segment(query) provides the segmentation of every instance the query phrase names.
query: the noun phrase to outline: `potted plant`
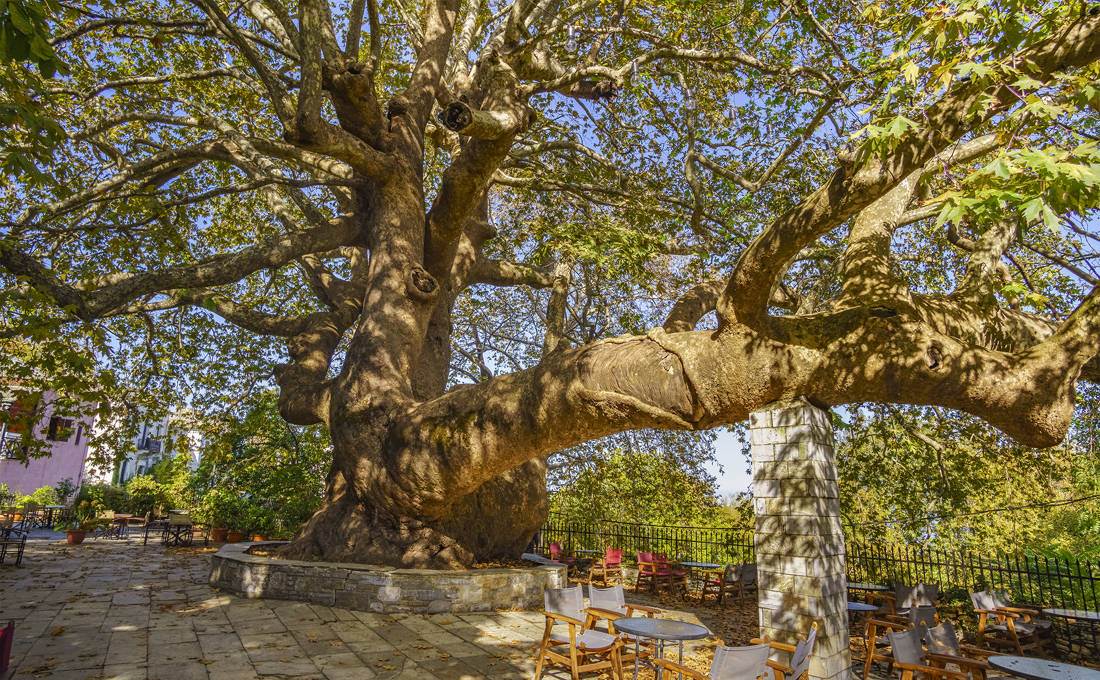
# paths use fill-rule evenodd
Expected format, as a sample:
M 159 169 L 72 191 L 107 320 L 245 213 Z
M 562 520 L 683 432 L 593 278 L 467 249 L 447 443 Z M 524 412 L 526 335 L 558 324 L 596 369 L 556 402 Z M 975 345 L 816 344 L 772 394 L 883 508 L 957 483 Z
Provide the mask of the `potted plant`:
M 230 543 L 241 542 L 245 537 L 244 529 L 247 525 L 248 521 L 247 513 L 248 509 L 245 501 L 236 496 L 232 495 L 228 492 L 224 492 L 222 511 L 222 518 L 229 529 L 225 540 Z
M 228 526 L 238 513 L 239 499 L 228 490 L 220 488 L 212 488 L 207 491 L 195 509 L 195 515 L 198 520 L 211 525 L 211 539 L 217 542 L 227 542 Z
M 65 531 L 67 542 L 71 545 L 76 545 L 82 543 L 88 531 L 92 531 L 100 525 L 99 515 L 106 510 L 103 505 L 97 501 L 91 500 L 83 500 L 73 506 L 71 519 L 57 524 L 58 529 Z

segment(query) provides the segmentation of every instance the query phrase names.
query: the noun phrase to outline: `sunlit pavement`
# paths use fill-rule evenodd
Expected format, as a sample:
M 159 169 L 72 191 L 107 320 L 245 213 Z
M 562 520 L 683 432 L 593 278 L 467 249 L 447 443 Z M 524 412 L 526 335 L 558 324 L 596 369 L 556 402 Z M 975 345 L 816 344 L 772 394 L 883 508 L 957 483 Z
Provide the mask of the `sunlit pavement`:
M 216 591 L 207 585 L 210 549 L 167 549 L 152 541 L 143 548 L 140 538 L 127 541 L 87 540 L 80 546 L 68 546 L 61 535 L 37 531 L 27 545 L 22 567 L 0 566 L 0 624 L 13 619 L 17 626 L 9 678 L 168 680 L 252 680 L 256 678 L 309 678 L 334 680 L 380 678 L 422 679 L 531 678 L 544 620 L 540 613 L 507 611 L 480 614 L 383 615 L 284 601 L 248 600 Z M 690 611 L 668 611 L 674 618 L 699 621 Z M 689 649 L 689 657 L 709 643 L 703 640 Z M 552 673 L 548 677 L 566 677 L 569 673 Z

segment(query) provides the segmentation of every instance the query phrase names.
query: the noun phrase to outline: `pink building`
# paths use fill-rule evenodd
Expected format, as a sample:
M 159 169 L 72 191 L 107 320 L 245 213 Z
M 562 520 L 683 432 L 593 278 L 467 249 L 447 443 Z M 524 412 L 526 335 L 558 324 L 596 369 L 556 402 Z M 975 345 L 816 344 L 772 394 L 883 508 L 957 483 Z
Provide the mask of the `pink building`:
M 0 483 L 6 484 L 11 491 L 18 494 L 28 494 L 43 486 L 53 486 L 68 477 L 77 487 L 81 486 L 88 449 L 88 440 L 94 419 L 92 415 L 77 417 L 55 415 L 52 404 L 56 398 L 52 392 L 47 392 L 39 398 L 28 398 L 0 388 L 0 409 L 11 415 L 10 422 L 0 422 Z M 27 424 L 16 421 L 29 414 L 37 417 L 31 432 L 35 439 L 46 442 L 50 449 L 49 457 L 31 458 L 26 465 L 18 459 L 22 436 Z

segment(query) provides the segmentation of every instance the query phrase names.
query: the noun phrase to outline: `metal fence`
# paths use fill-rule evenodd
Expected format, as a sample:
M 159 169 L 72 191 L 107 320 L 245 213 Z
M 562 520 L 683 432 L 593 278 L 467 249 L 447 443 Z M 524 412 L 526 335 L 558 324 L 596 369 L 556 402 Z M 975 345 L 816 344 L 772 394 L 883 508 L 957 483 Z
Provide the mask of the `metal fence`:
M 725 563 L 755 562 L 755 556 L 751 531 L 726 528 L 652 525 L 604 520 L 590 521 L 578 520 L 552 515 L 536 537 L 534 548 L 539 552 L 547 553 L 552 542 L 560 543 L 566 551 L 600 550 L 606 547 L 623 548 L 625 557 L 632 560 L 638 551 L 661 552 L 685 561 Z
M 946 597 L 967 601 L 969 591 L 993 588 L 1008 591 L 1016 601 L 1070 609 L 1100 610 L 1100 565 L 1086 560 L 1071 560 L 1035 555 L 1006 555 L 986 556 L 963 550 L 953 551 L 917 547 L 875 545 L 849 538 L 846 557 L 848 577 L 852 582 L 895 583 L 938 583 Z M 609 520 L 587 521 L 552 515 L 536 538 L 534 549 L 546 553 L 551 542 L 559 542 L 566 551 L 599 550 L 605 547 L 623 548 L 626 557 L 631 560 L 637 551 L 662 552 L 683 560 L 738 563 L 755 561 L 752 532 L 747 529 L 639 524 Z
M 1096 611 L 1100 608 L 1100 565 L 1086 560 L 1057 559 L 1039 555 L 1007 555 L 985 556 L 962 550 L 955 551 L 899 546 L 877 546 L 859 542 L 850 542 L 847 546 L 847 569 L 849 580 L 880 583 L 935 583 L 941 585 L 945 598 L 966 602 L 970 591 L 993 589 L 1008 591 L 1015 602 L 1032 603 L 1050 608 L 1082 609 Z

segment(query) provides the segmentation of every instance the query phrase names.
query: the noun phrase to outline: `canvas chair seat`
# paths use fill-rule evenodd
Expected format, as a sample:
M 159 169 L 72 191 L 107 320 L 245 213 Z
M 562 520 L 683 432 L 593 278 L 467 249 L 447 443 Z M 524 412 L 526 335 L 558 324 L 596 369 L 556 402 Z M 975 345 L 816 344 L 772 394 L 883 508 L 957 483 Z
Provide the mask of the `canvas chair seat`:
M 1034 624 L 1015 621 L 1013 624 L 1015 630 L 1018 635 L 1031 635 L 1035 633 L 1037 628 Z M 1008 631 L 1009 627 L 1006 623 L 988 623 L 985 628 L 988 631 Z
M 655 608 L 634 604 L 626 603 L 624 589 L 620 583 L 607 588 L 599 588 L 589 585 L 589 611 L 598 617 L 597 611 L 605 611 L 624 617 L 647 616 L 652 619 L 660 610 Z M 648 648 L 652 646 L 652 641 L 643 637 L 638 637 L 625 633 L 618 633 L 622 638 L 632 644 L 636 642 Z M 607 624 L 596 620 L 592 624 L 599 626 L 599 630 L 607 630 Z M 624 660 L 628 658 L 624 656 Z
M 617 637 L 597 630 L 590 629 L 584 631 L 576 636 L 576 642 L 579 649 L 599 650 L 609 647 L 614 644 Z M 550 639 L 556 642 L 568 644 L 570 640 L 568 630 L 552 631 L 550 635 Z

